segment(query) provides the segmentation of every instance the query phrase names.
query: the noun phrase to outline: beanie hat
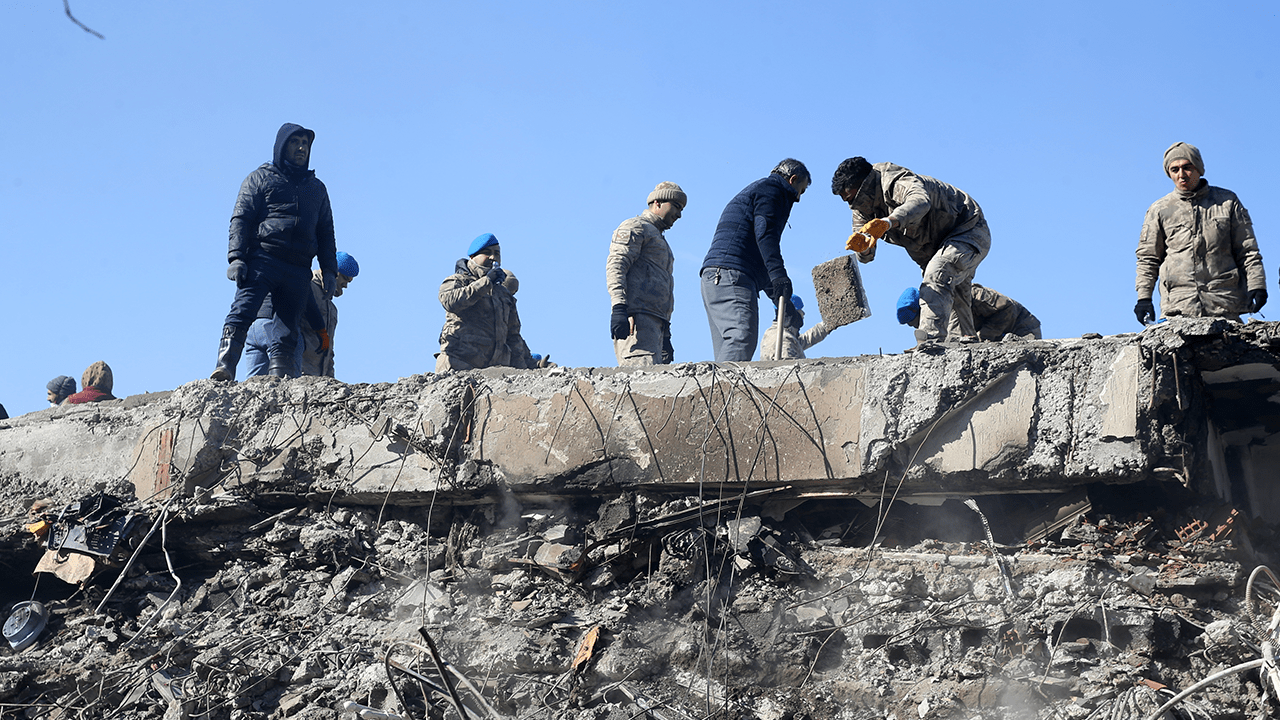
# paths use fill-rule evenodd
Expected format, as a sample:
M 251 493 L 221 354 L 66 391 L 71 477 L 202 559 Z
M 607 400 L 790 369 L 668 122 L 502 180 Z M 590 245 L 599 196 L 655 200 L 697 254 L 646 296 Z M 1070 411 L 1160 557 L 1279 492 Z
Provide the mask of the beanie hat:
M 468 248 L 467 253 L 468 257 L 474 256 L 481 251 L 490 246 L 499 244 L 498 239 L 491 233 L 485 233 L 478 236 L 473 240 Z
M 76 381 L 72 378 L 64 375 L 59 375 L 47 384 L 47 390 L 57 395 L 65 397 L 77 393 Z
M 359 266 L 356 260 L 350 255 L 342 251 L 336 252 L 337 268 L 337 272 L 350 278 L 355 278 L 359 272 Z
M 896 308 L 897 319 L 900 324 L 907 325 L 919 315 L 919 304 L 920 298 L 918 289 L 915 287 L 908 287 L 899 297 Z
M 669 182 L 660 182 L 648 196 L 646 203 L 651 203 L 657 201 L 669 201 L 677 203 L 682 211 L 687 206 L 687 196 L 677 183 Z
M 832 194 L 839 195 L 846 187 L 857 191 L 873 169 L 870 163 L 864 158 L 858 156 L 842 161 L 833 175 L 832 184 Z
M 803 310 L 804 304 L 800 296 L 795 294 L 793 294 L 790 299 L 792 304 L 797 311 Z
M 1205 175 L 1205 167 L 1199 150 L 1195 146 L 1182 142 L 1176 142 L 1167 149 L 1164 154 L 1163 166 L 1167 176 L 1172 177 L 1169 170 L 1171 164 L 1176 160 L 1185 159 L 1191 162 L 1197 169 L 1201 175 Z
M 87 368 L 83 373 L 81 382 L 82 388 L 86 390 L 90 387 L 95 387 L 109 394 L 113 388 L 113 374 L 110 367 L 103 361 L 96 361 Z

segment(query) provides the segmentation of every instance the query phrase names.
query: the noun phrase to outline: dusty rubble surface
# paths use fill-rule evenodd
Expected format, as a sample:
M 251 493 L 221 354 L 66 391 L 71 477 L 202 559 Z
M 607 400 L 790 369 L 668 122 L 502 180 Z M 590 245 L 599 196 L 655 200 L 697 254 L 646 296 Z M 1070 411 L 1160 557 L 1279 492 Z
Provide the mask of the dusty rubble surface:
M 1245 524 L 1202 505 L 1150 516 L 1143 508 L 1185 501 L 1145 486 L 1140 497 L 1092 487 L 1093 509 L 1037 544 L 995 545 L 1007 575 L 996 565 L 977 514 L 957 502 L 930 508 L 894 503 L 883 514 L 856 501 L 772 502 L 768 495 L 696 498 L 635 494 L 550 507 L 515 504 L 430 509 L 352 509 L 315 502 L 278 512 L 243 486 L 198 503 L 184 498 L 149 513 L 165 521 L 100 614 L 95 610 L 120 572 L 106 567 L 80 589 L 44 575 L 34 589 L 27 573 L 41 552 L 30 534 L 5 527 L 5 609 L 34 595 L 53 610 L 38 644 L 19 653 L 0 649 L 0 708 L 7 717 L 330 717 L 346 700 L 406 717 L 458 717 L 439 695 L 424 696 L 415 678 L 385 664 L 388 658 L 430 679 L 438 679 L 418 628 L 425 628 L 454 669 L 470 717 L 549 718 L 1068 718 L 1142 717 L 1170 696 L 1151 687 L 1183 688 L 1214 672 L 1259 656 L 1260 637 L 1250 624 L 1244 589 L 1249 562 L 1240 546 Z M 1234 675 L 1191 698 L 1192 717 L 1251 718 L 1276 710 L 1254 672 Z M 984 499 L 1000 543 L 1007 541 L 1044 499 L 1027 496 Z M 1270 549 L 1271 529 L 1255 524 L 1252 541 Z M 168 677 L 179 687 L 179 702 L 159 688 Z

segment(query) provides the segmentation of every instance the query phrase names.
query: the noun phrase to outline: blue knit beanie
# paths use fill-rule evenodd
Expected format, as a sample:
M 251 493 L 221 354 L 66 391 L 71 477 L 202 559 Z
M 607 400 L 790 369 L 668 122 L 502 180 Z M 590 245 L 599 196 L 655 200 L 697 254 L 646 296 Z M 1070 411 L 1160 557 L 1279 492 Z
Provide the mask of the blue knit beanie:
M 897 303 L 897 319 L 900 324 L 906 325 L 919 316 L 919 306 L 920 298 L 918 289 L 915 287 L 908 287 L 900 296 Z
M 467 253 L 468 257 L 471 257 L 490 246 L 499 244 L 498 238 L 491 233 L 485 233 L 478 236 L 473 240 L 468 248 Z
M 797 311 L 803 310 L 804 304 L 800 296 L 793 294 L 790 299 L 792 304 Z
M 359 266 L 356 260 L 345 252 L 339 251 L 336 253 L 337 265 L 337 272 L 350 278 L 355 278 L 359 272 Z
M 61 375 L 51 380 L 47 385 L 47 390 L 52 392 L 56 395 L 63 396 L 70 396 L 77 392 L 75 380 L 69 376 Z

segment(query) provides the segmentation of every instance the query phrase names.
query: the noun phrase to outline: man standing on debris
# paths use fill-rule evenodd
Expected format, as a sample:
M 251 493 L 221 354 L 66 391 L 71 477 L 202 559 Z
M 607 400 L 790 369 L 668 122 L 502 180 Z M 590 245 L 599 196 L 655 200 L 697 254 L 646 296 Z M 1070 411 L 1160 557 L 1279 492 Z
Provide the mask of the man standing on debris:
M 520 324 L 514 294 L 505 284 L 508 275 L 500 268 L 501 254 L 499 241 L 491 232 L 476 237 L 467 250 L 467 256 L 457 260 L 454 274 L 443 280 L 438 296 L 447 315 L 440 337 L 441 350 L 437 355 L 436 372 L 506 366 L 523 369 L 543 366 L 533 358 L 520 333 Z
M 81 383 L 83 390 L 68 397 L 65 402 L 69 404 L 79 404 L 97 402 L 117 399 L 112 395 L 113 385 L 113 374 L 111 368 L 103 361 L 97 361 L 90 365 L 83 373 Z
M 1205 167 L 1197 147 L 1178 141 L 1165 151 L 1163 169 L 1172 180 L 1175 190 L 1152 204 L 1146 213 L 1137 250 L 1137 302 L 1134 309 L 1137 320 L 1144 325 L 1156 321 L 1152 295 L 1159 277 L 1161 305 L 1164 316 L 1223 317 L 1238 321 L 1240 313 L 1258 313 L 1267 301 L 1265 273 L 1249 213 L 1232 191 L 1210 185 L 1203 177 Z
M 610 330 L 619 366 L 645 366 L 673 363 L 674 353 L 671 341 L 670 322 L 674 306 L 673 254 L 663 233 L 680 218 L 688 198 L 678 184 L 662 181 L 648 196 L 648 207 L 641 215 L 624 221 L 613 234 L 606 263 L 606 285 L 612 304 Z
M 976 334 L 981 341 L 998 342 L 1008 337 L 1012 340 L 1042 339 L 1040 321 L 1016 300 L 973 282 L 971 310 Z M 909 287 L 900 295 L 897 306 L 897 317 L 900 324 L 918 327 L 920 311 L 920 295 L 917 288 Z
M 919 325 L 915 333 L 918 344 L 972 336 L 975 332 L 971 309 L 971 282 L 977 267 L 990 250 L 990 230 L 980 207 L 969 195 L 955 187 L 888 162 L 872 164 L 860 156 L 843 160 L 832 177 L 832 192 L 846 201 L 852 210 L 854 232 L 845 247 L 856 252 L 861 263 L 874 261 L 877 239 L 902 246 L 923 271 Z
M 804 333 L 799 332 L 804 320 L 803 302 L 799 295 L 791 295 L 791 302 L 796 312 L 788 316 L 789 321 L 784 330 L 782 352 L 782 359 L 805 359 L 805 351 L 825 339 L 831 332 L 821 320 Z M 778 324 L 776 317 L 764 333 L 760 348 L 761 360 L 777 360 L 777 340 Z
M 801 161 L 789 158 L 780 162 L 767 177 L 750 184 L 729 202 L 722 213 L 700 272 L 702 297 L 708 318 L 716 361 L 750 361 L 754 354 L 759 332 L 758 294 L 762 289 L 775 304 L 784 303 L 788 316 L 796 312 L 790 304 L 792 288 L 780 250 L 780 240 L 793 206 L 811 183 L 811 175 Z
M 288 122 L 279 129 L 273 150 L 273 159 L 252 172 L 242 184 L 233 213 L 230 229 L 228 278 L 236 282 L 237 291 L 230 311 L 225 320 L 215 369 L 210 377 L 217 380 L 234 380 L 247 333 L 268 293 L 272 295 L 273 307 L 283 326 L 269 347 L 269 374 L 284 377 L 291 370 L 299 332 L 299 324 L 306 302 L 312 258 L 318 259 L 325 300 L 332 296 L 336 287 L 337 263 L 333 221 L 327 189 L 308 167 L 314 132 Z
M 77 392 L 76 382 L 72 377 L 60 375 L 52 380 L 47 384 L 47 399 L 51 406 L 56 406 L 62 403 L 69 397 Z

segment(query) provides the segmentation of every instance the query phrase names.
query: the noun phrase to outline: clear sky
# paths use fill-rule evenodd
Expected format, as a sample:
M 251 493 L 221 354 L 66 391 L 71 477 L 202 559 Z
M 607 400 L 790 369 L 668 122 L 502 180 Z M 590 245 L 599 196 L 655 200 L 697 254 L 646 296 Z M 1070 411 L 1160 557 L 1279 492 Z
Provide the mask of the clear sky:
M 12 416 L 46 407 L 45 382 L 105 359 L 114 370 L 116 396 L 163 390 L 209 375 L 235 286 L 225 278 L 228 220 L 239 184 L 269 156 L 277 127 L 291 121 L 316 130 L 311 165 L 330 190 L 339 248 L 357 257 L 362 271 L 338 303 L 342 317 L 335 338 L 337 377 L 348 382 L 382 382 L 432 370 L 443 318 L 437 289 L 476 234 L 493 231 L 503 244 L 503 265 L 517 273 L 523 334 L 532 349 L 571 366 L 613 365 L 603 268 L 612 230 L 639 211 L 656 182 L 675 180 L 690 196 L 683 217 L 666 235 L 676 254 L 676 360 L 707 361 L 713 355 L 697 275 L 722 208 L 741 189 L 788 155 L 806 162 L 816 181 L 792 213 L 781 248 L 796 289 L 816 315 L 810 269 L 840 254 L 850 226 L 848 207 L 829 191 L 831 173 L 846 156 L 894 162 L 970 192 L 987 213 L 994 244 L 976 279 L 1026 304 L 1041 320 L 1047 338 L 1134 332 L 1134 253 L 1145 208 L 1173 188 L 1160 169 L 1163 149 L 1179 139 L 1201 147 L 1210 182 L 1236 191 L 1253 216 L 1274 300 L 1262 313 L 1280 318 L 1275 282 L 1280 232 L 1275 183 L 1279 4 L 1258 2 L 740 2 L 659 4 L 615 2 L 188 2 L 71 0 L 77 18 L 106 37 L 99 40 L 70 23 L 57 0 L 23 0 L 0 8 L 0 247 L 4 261 L 0 400 Z M 835 356 L 900 352 L 915 340 L 894 318 L 894 301 L 921 274 L 901 248 L 885 245 L 862 273 L 875 315 L 836 332 L 809 354 Z

